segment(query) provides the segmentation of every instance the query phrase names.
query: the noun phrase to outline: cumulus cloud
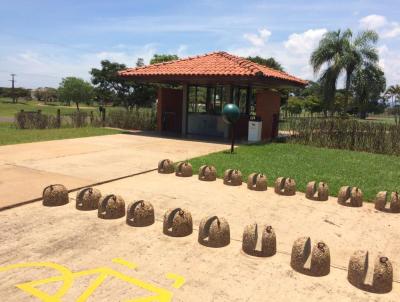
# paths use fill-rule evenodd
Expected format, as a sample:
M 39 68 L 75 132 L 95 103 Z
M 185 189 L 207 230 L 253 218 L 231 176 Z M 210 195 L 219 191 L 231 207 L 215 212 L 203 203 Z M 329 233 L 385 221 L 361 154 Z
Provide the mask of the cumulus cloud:
M 287 72 L 305 79 L 314 79 L 313 71 L 309 63 L 309 59 L 312 51 L 316 48 L 321 38 L 328 30 L 324 28 L 319 28 L 315 29 L 311 29 L 304 32 L 290 34 L 284 41 L 278 42 L 268 42 L 264 39 L 264 43 L 254 43 L 245 37 L 244 38 L 251 44 L 248 46 L 233 48 L 229 49 L 230 52 L 244 57 L 251 56 L 273 57 L 282 64 Z M 259 36 L 260 31 L 258 34 L 252 34 L 258 36 Z M 272 33 L 268 31 L 270 36 Z
M 253 46 L 257 47 L 261 47 L 265 45 L 272 33 L 268 30 L 264 28 L 265 29 L 260 29 L 257 34 L 251 33 L 245 33 L 243 36 L 244 38 L 250 42 Z
M 311 29 L 306 31 L 302 33 L 294 33 L 289 36 L 287 41 L 284 42 L 285 48 L 294 53 L 299 54 L 310 54 L 317 46 L 319 42 L 322 37 L 328 30 L 324 28 L 322 29 Z
M 369 15 L 359 20 L 360 27 L 363 29 L 369 29 L 378 31 L 378 32 L 382 38 L 387 39 L 394 38 L 398 36 L 400 36 L 400 24 L 397 22 L 392 22 L 388 20 L 385 16 L 372 14 L 374 15 Z
M 372 14 L 362 18 L 362 19 L 359 20 L 360 26 L 365 29 L 377 30 L 387 25 L 388 23 L 387 18 L 381 15 Z

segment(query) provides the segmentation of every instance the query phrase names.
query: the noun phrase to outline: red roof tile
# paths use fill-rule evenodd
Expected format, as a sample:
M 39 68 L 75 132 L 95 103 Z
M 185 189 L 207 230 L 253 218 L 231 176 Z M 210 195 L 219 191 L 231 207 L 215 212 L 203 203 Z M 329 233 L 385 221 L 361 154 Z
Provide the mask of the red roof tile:
M 204 55 L 155 64 L 142 67 L 131 68 L 118 72 L 122 77 L 138 77 L 161 76 L 226 76 L 233 77 L 248 76 L 272 78 L 286 81 L 299 85 L 304 85 L 308 82 L 288 74 L 250 61 L 246 59 L 223 52 L 215 52 Z

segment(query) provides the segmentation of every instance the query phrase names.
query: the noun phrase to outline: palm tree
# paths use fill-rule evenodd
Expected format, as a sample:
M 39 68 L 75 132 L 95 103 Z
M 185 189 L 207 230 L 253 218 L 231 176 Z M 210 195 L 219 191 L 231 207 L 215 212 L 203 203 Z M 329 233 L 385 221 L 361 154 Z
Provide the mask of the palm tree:
M 324 88 L 324 102 L 327 109 L 332 109 L 338 78 L 343 72 L 346 78 L 345 85 L 345 99 L 347 104 L 349 96 L 349 92 L 351 84 L 352 76 L 355 70 L 362 65 L 367 64 L 375 64 L 378 60 L 378 52 L 375 46 L 378 40 L 378 34 L 374 31 L 369 30 L 360 32 L 356 37 L 353 37 L 353 32 L 349 29 L 343 31 L 339 30 L 326 33 L 321 40 L 318 47 L 311 55 L 310 62 L 316 74 L 324 67 L 320 80 Z
M 392 105 L 396 105 L 397 102 L 400 101 L 400 85 L 393 85 L 389 87 L 388 87 L 387 91 L 386 89 L 385 96 L 388 96 L 386 97 L 391 98 L 392 104 Z

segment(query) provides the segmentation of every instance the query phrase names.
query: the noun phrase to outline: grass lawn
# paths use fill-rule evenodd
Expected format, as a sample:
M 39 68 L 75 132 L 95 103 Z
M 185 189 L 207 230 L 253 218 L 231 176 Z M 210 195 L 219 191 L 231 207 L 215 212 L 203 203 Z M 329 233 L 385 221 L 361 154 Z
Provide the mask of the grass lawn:
M 105 135 L 121 133 L 121 131 L 112 129 L 102 128 L 89 127 L 81 128 L 72 128 L 50 129 L 16 129 L 12 123 L 0 123 L 0 145 L 16 144 L 23 143 L 32 142 L 53 140 L 62 139 L 83 137 Z
M 281 176 L 295 178 L 298 190 L 304 192 L 307 183 L 312 180 L 328 182 L 331 196 L 337 196 L 340 187 L 347 185 L 360 187 L 364 194 L 364 199 L 372 202 L 377 192 L 385 190 L 390 191 L 400 191 L 400 157 L 342 150 L 319 148 L 293 144 L 276 144 L 255 145 L 239 146 L 233 155 L 226 152 L 219 152 L 196 158 L 190 160 L 196 174 L 201 165 L 206 164 L 214 165 L 221 179 L 225 170 L 229 168 L 235 168 L 240 170 L 244 176 L 243 180 L 247 182 L 248 175 L 253 172 L 262 172 L 268 176 L 268 186 L 273 186 L 277 177 Z
M 70 107 L 57 104 L 49 105 L 44 104 L 37 101 L 29 101 L 21 100 L 17 103 L 12 103 L 11 99 L 0 98 L 0 116 L 5 117 L 14 117 L 15 114 L 21 110 L 28 111 L 35 111 L 42 110 L 42 114 L 51 114 L 55 115 L 57 113 L 57 109 L 61 109 L 61 113 L 71 113 L 76 111 L 76 107 L 71 105 Z M 84 103 L 80 106 L 83 107 L 80 111 L 93 111 L 98 112 L 98 107 L 87 107 Z

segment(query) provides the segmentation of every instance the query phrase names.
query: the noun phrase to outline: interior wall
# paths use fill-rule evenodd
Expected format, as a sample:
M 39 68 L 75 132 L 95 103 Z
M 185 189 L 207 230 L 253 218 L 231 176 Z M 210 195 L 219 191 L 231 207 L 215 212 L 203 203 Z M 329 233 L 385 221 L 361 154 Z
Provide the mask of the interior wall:
M 265 90 L 256 93 L 256 115 L 260 117 L 263 121 L 262 128 L 262 140 L 270 140 L 278 135 L 278 125 L 280 109 L 280 105 L 281 99 L 279 93 L 271 90 Z M 274 122 L 276 126 L 274 128 Z

